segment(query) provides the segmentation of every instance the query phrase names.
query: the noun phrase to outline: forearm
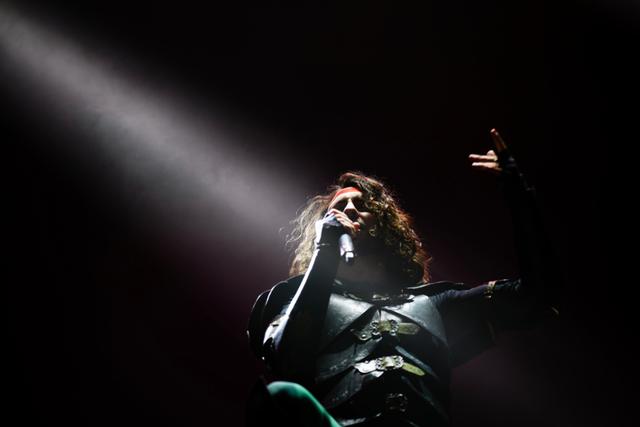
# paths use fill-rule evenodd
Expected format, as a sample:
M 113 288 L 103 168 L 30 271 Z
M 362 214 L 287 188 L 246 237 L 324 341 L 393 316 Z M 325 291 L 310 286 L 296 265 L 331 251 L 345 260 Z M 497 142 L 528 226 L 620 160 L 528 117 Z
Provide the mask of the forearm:
M 289 375 L 306 377 L 313 368 L 312 362 L 317 351 L 318 339 L 322 330 L 333 283 L 340 260 L 336 247 L 330 246 L 316 249 L 306 273 L 298 289 L 284 315 L 272 322 L 265 334 L 265 344 L 271 347 L 274 357 L 273 362 L 278 370 Z
M 515 162 L 512 158 L 504 160 L 505 166 L 509 168 L 503 178 L 503 186 L 511 214 L 513 226 L 514 242 L 518 263 L 522 289 L 520 291 L 534 298 L 539 302 L 550 303 L 554 293 L 551 284 L 558 285 L 561 279 L 556 258 L 554 252 L 543 223 L 534 188 L 527 183 L 524 177 L 515 166 Z

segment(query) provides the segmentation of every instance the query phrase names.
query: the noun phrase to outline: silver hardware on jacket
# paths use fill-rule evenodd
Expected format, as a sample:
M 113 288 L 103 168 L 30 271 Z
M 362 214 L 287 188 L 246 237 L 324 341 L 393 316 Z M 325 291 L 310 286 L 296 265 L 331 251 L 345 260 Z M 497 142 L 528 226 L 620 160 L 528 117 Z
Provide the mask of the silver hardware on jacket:
M 399 355 L 394 355 L 390 356 L 385 356 L 363 362 L 355 363 L 354 368 L 363 375 L 377 371 L 381 372 L 399 369 L 401 369 L 419 376 L 424 376 L 425 372 L 417 366 L 404 361 L 403 357 Z

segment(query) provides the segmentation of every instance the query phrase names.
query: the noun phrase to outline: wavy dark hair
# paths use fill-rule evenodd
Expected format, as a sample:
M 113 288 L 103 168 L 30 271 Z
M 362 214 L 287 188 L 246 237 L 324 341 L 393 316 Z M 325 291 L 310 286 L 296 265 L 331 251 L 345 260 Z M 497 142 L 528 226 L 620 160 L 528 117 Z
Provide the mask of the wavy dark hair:
M 318 195 L 308 200 L 295 219 L 291 221 L 293 228 L 287 239 L 287 247 L 293 250 L 293 258 L 289 273 L 293 276 L 303 274 L 309 266 L 314 249 L 315 221 L 322 219 L 331 201 L 338 190 L 347 187 L 355 187 L 363 193 L 364 204 L 368 211 L 375 214 L 376 222 L 368 231 L 371 236 L 381 242 L 389 270 L 403 284 L 415 284 L 421 281 L 429 282 L 428 266 L 431 260 L 412 226 L 413 221 L 410 215 L 402 210 L 390 189 L 380 180 L 357 171 L 352 171 L 341 174 L 336 183 L 328 187 L 328 194 Z

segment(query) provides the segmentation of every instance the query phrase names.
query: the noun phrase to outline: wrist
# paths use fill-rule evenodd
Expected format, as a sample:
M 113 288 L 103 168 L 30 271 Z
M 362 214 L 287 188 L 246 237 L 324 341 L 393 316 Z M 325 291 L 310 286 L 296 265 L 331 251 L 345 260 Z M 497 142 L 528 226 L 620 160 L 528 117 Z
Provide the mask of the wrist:
M 314 244 L 315 251 L 316 250 L 331 248 L 337 248 L 337 243 L 321 242 L 316 241 Z

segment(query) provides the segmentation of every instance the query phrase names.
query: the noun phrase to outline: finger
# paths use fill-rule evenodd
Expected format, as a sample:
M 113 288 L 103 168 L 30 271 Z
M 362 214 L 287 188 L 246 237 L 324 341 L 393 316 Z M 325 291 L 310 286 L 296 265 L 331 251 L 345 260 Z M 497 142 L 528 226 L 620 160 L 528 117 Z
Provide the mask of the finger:
M 341 224 L 341 225 L 345 225 L 345 222 L 350 221 L 348 217 L 344 213 L 334 209 L 332 209 L 325 214 L 324 220 L 330 220 L 328 221 L 334 220 Z
M 356 222 L 350 220 L 346 214 L 339 212 L 342 215 L 336 215 L 335 217 L 338 222 L 347 229 L 348 232 L 353 235 L 360 231 L 360 224 Z
M 471 165 L 474 167 L 479 167 L 495 169 L 501 169 L 499 165 L 495 162 L 491 161 L 487 162 L 488 161 L 485 161 L 481 162 L 473 162 Z
M 335 209 L 330 209 L 332 210 L 328 211 L 337 217 L 342 218 L 347 218 L 348 220 L 348 216 L 343 212 L 339 210 Z
M 329 211 L 332 215 L 336 217 L 336 219 L 343 221 L 350 221 L 350 220 L 347 215 L 343 212 L 333 209 Z
M 496 174 L 500 174 L 502 170 L 501 168 L 494 163 L 486 164 L 488 163 L 482 163 L 474 162 L 473 164 L 472 162 L 472 167 L 477 170 L 480 170 L 490 172 Z
M 329 212 L 326 212 L 323 218 L 323 219 L 327 219 L 331 217 L 335 217 L 335 213 L 331 211 L 327 211 Z
M 352 222 L 350 223 L 361 225 L 355 221 L 352 221 L 348 215 L 344 212 L 333 208 L 328 212 L 336 216 L 336 217 L 343 218 L 346 220 Z
M 348 221 L 354 222 L 356 221 L 352 221 L 350 217 L 345 212 L 333 209 L 331 211 L 335 216 L 339 218 L 343 218 Z
M 490 130 L 490 134 L 495 146 L 499 153 L 500 152 L 501 152 L 507 148 L 505 143 L 498 132 L 495 128 L 494 128 Z
M 487 155 L 471 154 L 469 155 L 469 159 L 471 160 L 484 161 L 497 161 L 497 155 L 494 154 L 496 153 L 490 154 L 488 153 Z
M 340 223 L 352 237 L 356 235 L 358 230 L 356 228 L 353 223 L 347 221 L 343 221 L 339 220 Z
M 348 217 L 344 216 L 336 216 L 337 220 L 342 224 L 346 226 L 353 227 L 354 227 L 354 222 L 349 219 Z
M 487 154 L 492 160 L 493 161 L 497 162 L 498 160 L 498 155 L 494 152 L 495 151 L 491 149 L 487 151 Z

